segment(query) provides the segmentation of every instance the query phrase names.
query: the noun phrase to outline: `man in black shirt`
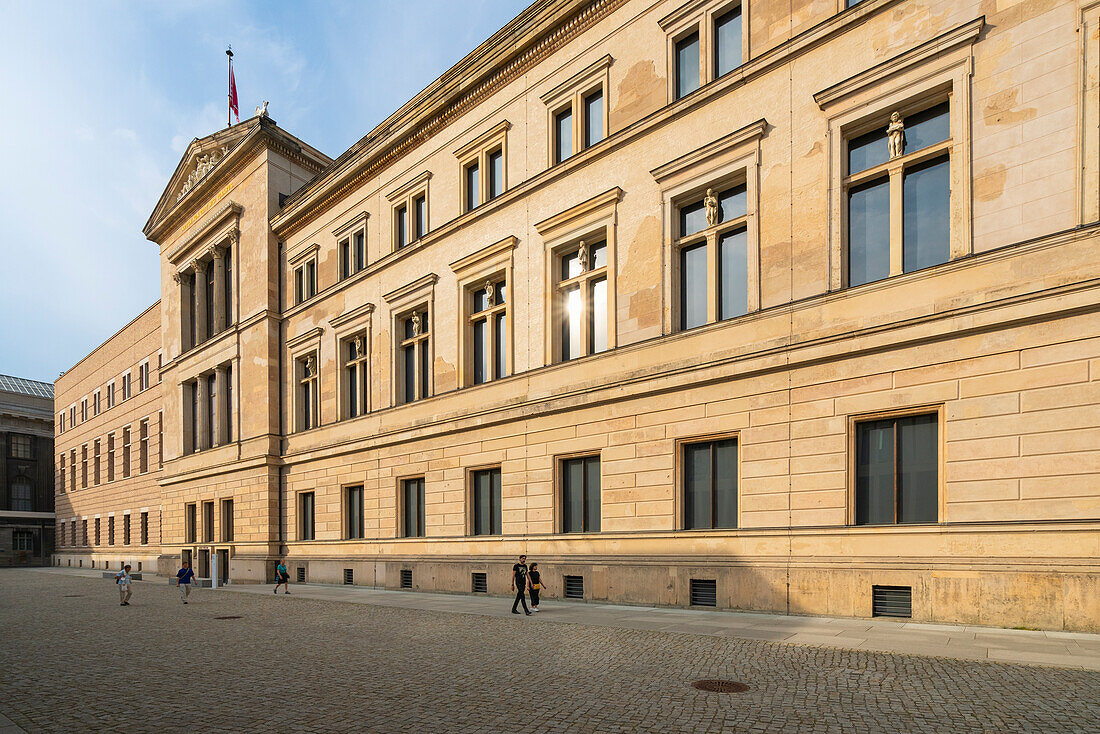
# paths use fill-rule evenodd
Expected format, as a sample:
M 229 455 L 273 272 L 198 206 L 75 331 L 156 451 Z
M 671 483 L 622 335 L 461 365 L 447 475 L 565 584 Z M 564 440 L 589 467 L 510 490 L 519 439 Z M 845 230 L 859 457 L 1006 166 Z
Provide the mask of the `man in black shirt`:
M 517 606 L 522 603 L 525 614 L 529 616 L 531 613 L 527 606 L 525 594 L 528 582 L 528 568 L 526 562 L 526 555 L 520 555 L 518 563 L 513 565 L 512 589 L 517 592 L 512 609 L 512 613 L 518 614 Z

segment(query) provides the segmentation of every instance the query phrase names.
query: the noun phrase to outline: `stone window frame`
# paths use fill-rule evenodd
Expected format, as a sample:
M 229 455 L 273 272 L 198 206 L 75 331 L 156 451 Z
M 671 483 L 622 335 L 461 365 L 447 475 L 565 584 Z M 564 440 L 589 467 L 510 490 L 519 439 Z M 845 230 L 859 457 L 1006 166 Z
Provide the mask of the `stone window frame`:
M 677 68 L 676 47 L 679 42 L 694 33 L 698 33 L 700 64 L 698 90 L 719 78 L 716 72 L 714 35 L 715 21 L 737 6 L 741 6 L 742 40 L 742 67 L 750 60 L 750 30 L 751 4 L 756 0 L 692 0 L 659 20 L 658 24 L 666 35 L 666 61 L 667 103 L 671 104 L 682 98 L 677 96 Z
M 373 347 L 373 315 L 375 308 L 374 303 L 366 303 L 329 320 L 332 333 L 332 341 L 337 359 L 337 387 L 339 396 L 337 416 L 340 421 L 352 419 L 348 406 L 348 387 L 346 371 L 348 361 L 345 356 L 344 348 L 349 341 L 357 337 L 363 338 L 363 353 L 356 361 L 365 373 L 359 396 L 359 412 L 354 418 L 360 418 L 370 413 L 373 408 L 371 370 Z
M 1100 221 L 1100 0 L 1092 0 L 1081 4 L 1078 29 L 1080 69 L 1081 110 L 1078 119 L 1078 143 L 1076 147 L 1078 158 L 1078 223 L 1084 225 Z
M 428 538 L 428 514 L 426 510 L 427 498 L 427 487 L 426 474 L 422 472 L 402 475 L 395 478 L 396 497 L 394 519 L 395 517 L 395 539 L 422 540 Z M 421 535 L 406 535 L 405 530 L 405 523 L 407 515 L 405 497 L 405 483 L 411 480 L 420 480 L 424 487 L 424 502 L 422 507 L 424 519 Z
M 560 261 L 562 256 L 575 250 L 581 241 L 590 242 L 605 241 L 607 248 L 607 342 L 606 353 L 617 347 L 617 209 L 623 193 L 622 188 L 614 187 L 535 225 L 536 230 L 544 242 L 544 360 L 546 365 L 562 363 L 560 326 L 562 317 L 558 304 L 557 296 L 560 279 Z M 594 355 L 586 354 L 570 362 Z
M 370 213 L 364 211 L 351 220 L 333 230 L 337 251 L 338 283 L 348 279 L 365 270 L 370 260 L 369 253 L 367 225 Z M 355 238 L 361 235 L 363 243 L 363 254 L 361 263 L 355 262 L 356 250 Z
M 116 403 L 115 394 L 115 380 L 112 380 L 107 383 L 105 387 L 106 401 L 106 409 L 110 409 L 114 407 Z
M 503 120 L 473 140 L 454 152 L 459 165 L 459 182 L 460 202 L 459 211 L 464 214 L 472 211 L 484 205 L 496 197 L 490 196 L 488 168 L 489 155 L 499 151 L 502 155 L 502 171 L 504 179 L 499 196 L 508 191 L 508 137 L 507 133 L 511 126 L 509 121 Z M 478 204 L 473 207 L 469 207 L 469 197 L 467 171 L 476 163 L 478 167 Z
M 744 477 L 743 470 L 744 461 L 742 449 L 744 445 L 741 428 L 736 430 L 718 431 L 680 437 L 673 442 L 674 460 L 673 478 L 674 482 L 674 527 L 677 533 L 728 533 L 737 532 L 744 529 L 743 514 L 744 487 L 743 482 Z M 713 442 L 735 440 L 737 447 L 737 527 L 714 527 L 706 528 L 687 528 L 685 514 L 686 495 L 685 491 L 686 471 L 684 464 L 684 448 L 688 445 Z
M 702 237 L 715 242 L 708 247 L 708 291 L 716 287 L 717 274 L 710 257 L 717 245 L 717 235 L 729 228 L 743 225 L 747 232 L 747 315 L 760 310 L 761 304 L 759 185 L 761 158 L 761 141 L 768 128 L 767 120 L 761 119 L 655 169 L 651 173 L 661 189 L 665 248 L 666 255 L 663 259 L 663 297 L 667 307 L 663 309 L 663 328 L 666 335 L 680 331 L 680 250 L 684 245 L 697 244 Z M 709 188 L 717 189 L 743 182 L 746 186 L 746 216 L 736 221 L 724 222 L 685 238 L 679 236 L 679 207 L 698 198 Z M 708 325 L 719 321 L 710 317 L 717 301 L 717 296 L 708 299 Z
M 391 208 L 391 244 L 390 251 L 394 252 L 417 244 L 431 231 L 429 186 L 432 175 L 431 171 L 425 171 L 386 195 Z M 416 202 L 423 197 L 425 212 L 424 230 L 420 232 L 416 232 Z M 398 224 L 399 212 L 404 210 L 406 241 L 402 246 L 398 240 Z
M 604 462 L 602 454 L 604 447 L 594 446 L 588 448 L 575 450 L 553 455 L 553 496 L 552 509 L 554 534 L 572 537 L 591 535 L 598 535 L 604 532 L 605 504 L 603 496 Z M 567 532 L 563 529 L 564 523 L 564 465 L 567 460 L 594 458 L 600 461 L 600 522 L 601 530 L 597 531 L 588 530 Z
M 848 415 L 846 423 L 845 493 L 846 499 L 846 508 L 845 513 L 846 527 L 866 529 L 877 531 L 890 528 L 895 528 L 903 531 L 916 525 L 941 525 L 945 523 L 947 503 L 946 462 L 946 408 L 944 403 L 930 403 L 919 405 L 862 412 Z M 858 424 L 879 420 L 892 419 L 931 414 L 937 415 L 937 450 L 938 454 L 937 469 L 937 521 L 933 523 L 903 523 L 864 525 L 856 525 L 856 440 Z
M 611 88 L 609 70 L 614 61 L 612 56 L 606 55 L 544 94 L 541 99 L 546 108 L 547 133 L 547 167 L 551 168 L 564 162 L 576 154 L 609 137 L 610 106 L 609 95 Z M 584 133 L 587 120 L 584 116 L 586 100 L 599 90 L 603 97 L 601 124 L 603 133 L 601 140 L 589 145 L 585 144 Z M 568 155 L 557 161 L 557 133 L 556 116 L 568 109 L 572 114 L 572 146 Z
M 506 536 L 504 529 L 504 514 L 503 501 L 505 497 L 504 489 L 505 485 L 504 480 L 503 464 L 500 460 L 495 462 L 486 462 L 464 467 L 465 499 L 465 521 L 464 536 L 468 538 L 502 538 Z M 501 532 L 497 534 L 491 532 L 484 534 L 475 534 L 475 506 L 474 502 L 475 494 L 474 480 L 477 472 L 496 470 L 500 474 L 501 494 L 500 510 L 501 522 Z M 492 523 L 490 518 L 490 528 Z
M 341 523 L 341 539 L 355 541 L 367 540 L 366 525 L 367 516 L 366 485 L 362 480 L 343 483 L 339 486 L 340 495 Z M 349 490 L 359 488 L 363 511 L 361 516 L 360 531 L 361 535 L 357 536 L 351 535 L 351 512 Z
M 507 335 L 505 350 L 506 378 L 516 374 L 515 362 L 514 313 L 515 296 L 514 261 L 518 237 L 509 236 L 449 264 L 457 279 L 458 317 L 456 325 L 458 350 L 458 386 L 462 388 L 474 386 L 473 377 L 473 331 L 472 327 L 473 307 L 473 293 L 490 281 L 502 278 L 509 293 L 505 306 Z M 504 378 L 490 378 L 485 384 Z
M 139 378 L 139 388 L 138 393 L 143 392 L 149 388 L 151 384 L 149 377 L 149 366 L 150 360 L 147 358 L 140 362 L 138 366 Z
M 434 273 L 430 273 L 412 282 L 382 296 L 388 307 L 388 322 L 393 336 L 392 345 L 390 398 L 392 406 L 408 405 L 435 396 L 434 361 L 438 341 L 434 336 L 437 332 L 435 288 L 438 278 Z M 415 400 L 409 401 L 402 400 L 403 372 L 400 356 L 401 345 L 404 340 L 402 325 L 403 320 L 413 312 L 426 309 L 427 314 L 428 328 L 426 336 L 428 355 L 428 373 L 426 386 L 418 386 L 418 396 Z M 421 387 L 426 391 L 427 395 L 419 396 Z
M 295 337 L 287 339 L 286 346 L 291 369 L 288 402 L 291 407 L 291 417 L 292 434 L 315 429 L 321 426 L 322 413 L 320 403 L 322 391 L 321 338 L 323 330 L 317 327 Z M 309 387 L 311 394 L 309 423 L 306 428 L 306 417 L 303 406 L 302 390 L 306 385 L 307 380 L 311 381 Z M 312 374 L 307 376 L 305 370 L 311 357 L 313 361 Z
M 317 524 L 316 520 L 317 508 L 317 494 L 315 489 L 309 489 L 296 491 L 294 507 L 295 511 L 295 521 L 296 535 L 295 540 L 298 542 L 312 542 L 317 540 Z M 303 500 L 306 495 L 312 496 L 312 526 L 308 538 L 304 537 L 304 519 L 302 510 Z
M 102 412 L 102 392 L 100 388 L 93 391 L 92 398 L 92 414 L 94 418 Z
M 304 248 L 287 259 L 289 278 L 291 302 L 287 304 L 288 308 L 304 303 L 315 297 L 318 292 L 318 255 L 320 247 L 317 243 Z M 312 273 L 312 282 L 307 281 L 307 276 Z
M 973 72 L 973 46 L 985 25 L 980 17 L 899 54 L 814 95 L 815 100 L 826 116 L 828 144 L 829 248 L 829 291 L 847 289 L 847 219 L 846 214 L 847 140 L 881 126 L 893 111 L 919 111 L 945 100 L 949 103 L 950 143 L 913 152 L 918 157 L 934 156 L 946 149 L 949 155 L 951 188 L 949 262 L 968 256 L 973 252 L 971 127 L 971 80 Z M 901 221 L 895 221 L 893 201 L 891 207 L 891 265 L 888 279 L 901 274 Z M 900 190 L 896 197 L 891 189 L 891 197 L 900 203 Z M 908 154 L 888 163 L 907 160 Z

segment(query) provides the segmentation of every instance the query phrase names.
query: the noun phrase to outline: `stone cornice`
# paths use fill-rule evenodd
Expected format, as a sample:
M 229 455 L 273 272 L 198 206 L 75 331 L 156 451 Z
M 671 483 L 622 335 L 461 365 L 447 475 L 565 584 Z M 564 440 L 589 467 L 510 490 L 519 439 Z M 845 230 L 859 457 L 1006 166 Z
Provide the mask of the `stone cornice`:
M 429 139 L 493 93 L 517 78 L 626 2 L 622 0 L 543 0 L 534 4 L 371 132 L 342 156 L 322 175 L 296 193 L 271 220 L 272 229 L 283 239 L 312 221 L 333 202 L 341 199 L 376 173 Z
M 329 322 L 332 327 L 337 328 L 342 326 L 363 316 L 370 316 L 375 311 L 375 304 L 368 302 L 330 319 Z
M 450 267 L 456 274 L 460 274 L 500 254 L 514 249 L 519 239 L 514 236 L 509 236 L 499 241 L 489 245 L 476 252 L 450 263 Z
M 323 333 L 323 327 L 317 327 L 308 330 L 302 334 L 292 337 L 286 339 L 285 344 L 287 349 L 293 350 L 302 345 L 319 339 Z
M 731 133 L 652 170 L 651 175 L 659 182 L 673 175 L 702 161 L 713 157 L 747 142 L 760 139 L 764 134 L 769 124 L 762 118 Z
M 216 212 L 208 217 L 194 232 L 167 254 L 167 260 L 175 265 L 184 258 L 186 253 L 205 238 L 212 234 L 234 216 L 239 216 L 244 209 L 241 205 L 230 199 L 225 202 Z M 236 229 L 235 223 L 231 229 Z
M 438 281 L 438 276 L 433 273 L 429 273 L 421 278 L 383 295 L 383 299 L 388 303 L 392 303 L 401 299 L 420 290 L 432 287 Z
M 535 224 L 535 228 L 543 238 L 548 233 L 561 228 L 573 221 L 605 207 L 619 201 L 623 193 L 622 188 L 614 187 L 583 202 L 547 219 Z

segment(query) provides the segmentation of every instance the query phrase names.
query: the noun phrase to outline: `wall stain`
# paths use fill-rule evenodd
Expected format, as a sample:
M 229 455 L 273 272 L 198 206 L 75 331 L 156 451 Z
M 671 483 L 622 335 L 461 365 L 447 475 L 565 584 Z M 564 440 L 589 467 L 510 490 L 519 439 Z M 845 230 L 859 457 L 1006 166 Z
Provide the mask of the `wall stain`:
M 617 104 L 609 113 L 610 130 L 620 130 L 664 105 L 666 100 L 666 82 L 664 78 L 657 75 L 654 62 L 650 60 L 644 60 L 636 63 L 629 69 L 619 85 L 616 97 Z
M 1002 196 L 1007 178 L 1007 170 L 1004 164 L 997 164 L 977 174 L 974 181 L 973 191 L 976 199 L 985 202 L 994 200 Z
M 1026 108 L 1016 109 L 1020 91 L 1017 87 L 1002 90 L 990 96 L 983 109 L 983 118 L 986 125 L 1011 124 L 1030 120 L 1036 117 L 1037 112 L 1036 108 Z
M 650 215 L 643 219 L 629 245 L 622 254 L 618 276 L 618 289 L 623 296 L 627 317 L 635 322 L 635 329 L 643 329 L 660 326 L 660 285 L 662 275 L 660 271 L 661 225 L 657 217 Z

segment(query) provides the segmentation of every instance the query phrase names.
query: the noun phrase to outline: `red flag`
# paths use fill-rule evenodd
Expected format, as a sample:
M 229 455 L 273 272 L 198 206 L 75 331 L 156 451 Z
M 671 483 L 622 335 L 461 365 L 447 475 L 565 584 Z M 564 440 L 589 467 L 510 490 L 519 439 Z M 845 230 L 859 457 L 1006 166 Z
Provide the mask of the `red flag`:
M 237 93 L 235 84 L 235 80 L 230 59 L 229 78 L 229 109 L 237 118 L 238 123 L 239 121 L 239 111 Z

